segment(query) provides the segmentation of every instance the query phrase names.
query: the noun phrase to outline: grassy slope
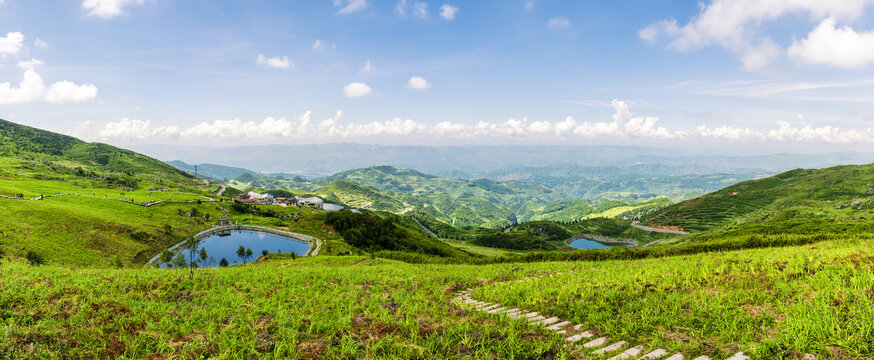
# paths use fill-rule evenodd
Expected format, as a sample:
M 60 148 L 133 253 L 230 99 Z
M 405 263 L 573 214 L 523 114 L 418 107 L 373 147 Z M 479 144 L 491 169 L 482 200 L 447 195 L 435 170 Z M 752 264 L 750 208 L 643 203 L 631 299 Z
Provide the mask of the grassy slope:
M 188 280 L 186 271 L 74 269 L 50 266 L 37 268 L 7 262 L 0 266 L 0 271 L 11 276 L 0 277 L 0 312 L 4 320 L 0 326 L 0 357 L 127 358 L 162 358 L 173 355 L 184 357 L 260 358 L 472 358 L 553 357 L 566 352 L 558 336 L 528 329 L 520 323 L 484 318 L 449 305 L 447 290 L 522 272 L 511 265 L 497 265 L 488 267 L 412 265 L 392 261 L 350 257 L 319 257 L 261 263 L 218 270 L 199 270 L 194 280 Z M 535 264 L 532 269 L 547 265 Z
M 816 354 L 820 358 L 841 358 L 838 353 L 854 357 L 874 355 L 874 261 L 874 241 L 870 240 L 827 242 L 812 246 L 710 253 L 688 256 L 632 261 L 612 261 L 597 263 L 578 263 L 579 272 L 548 279 L 485 287 L 474 292 L 475 298 L 536 311 L 592 326 L 598 334 L 689 354 L 700 353 L 723 358 L 742 350 L 756 358 L 795 358 L 804 353 Z M 554 269 L 566 268 L 567 264 L 555 263 Z
M 764 222 L 806 218 L 838 218 L 852 215 L 870 208 L 874 199 L 874 165 L 859 166 L 849 165 L 816 170 L 794 170 L 768 178 L 743 182 L 695 199 L 685 201 L 665 208 L 661 211 L 652 213 L 644 218 L 644 223 L 679 227 L 691 231 L 700 231 L 723 227 L 737 226 L 752 222 Z M 846 206 L 855 201 L 861 202 L 853 207 Z
M 600 334 L 667 349 L 723 357 L 742 350 L 759 358 L 792 358 L 805 351 L 827 359 L 838 353 L 850 356 L 871 356 L 874 352 L 870 339 L 874 338 L 874 254 L 871 240 L 852 242 L 824 242 L 811 246 L 704 254 L 632 261 L 515 263 L 483 266 L 453 265 L 412 265 L 386 260 L 351 257 L 328 257 L 274 260 L 224 269 L 201 270 L 189 281 L 185 270 L 83 269 L 50 266 L 35 268 L 7 260 L 0 269 L 6 276 L 0 279 L 0 313 L 3 317 L 0 353 L 13 358 L 38 357 L 154 358 L 175 355 L 185 357 L 338 358 L 565 358 L 578 356 L 580 349 L 564 346 L 562 338 L 548 331 L 527 327 L 523 322 L 466 311 L 449 303 L 452 290 L 475 286 L 474 298 L 532 310 L 587 324 Z M 570 269 L 580 272 L 515 283 L 505 281 Z

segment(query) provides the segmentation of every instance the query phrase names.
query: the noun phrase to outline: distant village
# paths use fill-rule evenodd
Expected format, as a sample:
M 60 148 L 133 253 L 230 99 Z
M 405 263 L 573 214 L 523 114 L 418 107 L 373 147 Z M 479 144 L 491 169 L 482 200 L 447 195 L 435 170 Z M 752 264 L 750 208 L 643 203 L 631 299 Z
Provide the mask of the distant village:
M 318 197 L 304 197 L 300 196 L 288 197 L 275 197 L 269 193 L 262 194 L 254 192 L 249 192 L 236 195 L 233 198 L 234 200 L 247 203 L 269 205 L 276 205 L 285 207 L 290 206 L 295 206 L 299 207 L 306 206 L 318 208 L 327 211 L 337 211 L 342 210 L 346 207 L 340 205 L 329 203 Z M 353 212 L 360 212 L 356 209 L 349 209 Z

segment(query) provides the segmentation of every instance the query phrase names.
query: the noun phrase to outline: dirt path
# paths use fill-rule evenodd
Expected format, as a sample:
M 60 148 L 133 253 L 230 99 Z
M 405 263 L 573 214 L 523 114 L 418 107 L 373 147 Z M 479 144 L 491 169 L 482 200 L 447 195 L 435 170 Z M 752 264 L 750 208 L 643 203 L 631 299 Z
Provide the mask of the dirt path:
M 666 233 L 672 234 L 676 234 L 685 235 L 690 233 L 688 232 L 677 230 L 673 230 L 661 229 L 645 226 L 639 225 L 640 221 L 634 220 L 636 221 L 632 221 L 632 226 L 638 229 L 651 232 Z
M 30 201 L 39 201 L 44 199 L 53 197 L 70 196 L 84 197 L 98 199 L 122 202 L 143 207 L 149 207 L 163 203 L 196 203 L 197 201 L 206 202 L 220 202 L 220 200 L 216 200 L 197 194 L 177 192 L 180 193 L 204 197 L 204 200 L 163 200 L 144 202 L 106 197 L 92 195 L 71 193 L 62 193 L 47 195 L 43 195 L 33 198 L 18 198 L 0 195 L 0 197 L 8 199 Z
M 415 222 L 425 231 L 431 236 L 436 239 L 439 237 L 434 233 L 428 229 L 416 219 L 414 217 L 413 220 Z
M 227 186 L 225 185 L 221 185 L 220 189 L 214 194 L 217 196 L 222 196 L 224 192 L 227 188 Z

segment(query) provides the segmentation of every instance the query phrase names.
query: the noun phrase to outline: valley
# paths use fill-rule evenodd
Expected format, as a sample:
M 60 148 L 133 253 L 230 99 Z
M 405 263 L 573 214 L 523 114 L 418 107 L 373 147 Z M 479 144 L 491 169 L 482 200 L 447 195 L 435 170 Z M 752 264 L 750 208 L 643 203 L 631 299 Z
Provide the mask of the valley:
M 243 173 L 224 180 L 225 167 L 198 167 L 200 178 L 158 160 L 117 148 L 0 120 L 0 330 L 0 358 L 304 358 L 609 358 L 623 353 L 652 352 L 721 358 L 796 358 L 808 355 L 824 359 L 871 356 L 874 330 L 873 225 L 870 207 L 874 165 L 851 165 L 812 170 L 800 169 L 732 184 L 702 196 L 675 201 L 666 196 L 625 201 L 614 198 L 581 198 L 556 187 L 531 181 L 445 178 L 390 166 L 370 166 L 312 179 Z M 276 251 L 252 245 L 241 253 L 190 239 L 240 229 L 291 235 L 304 240 L 306 249 Z M 358 211 L 328 211 L 317 206 L 273 205 L 235 201 L 233 195 L 251 191 L 282 197 L 314 197 Z M 578 238 L 597 243 L 597 248 L 578 249 L 568 245 Z M 172 259 L 173 269 L 158 269 L 155 259 Z

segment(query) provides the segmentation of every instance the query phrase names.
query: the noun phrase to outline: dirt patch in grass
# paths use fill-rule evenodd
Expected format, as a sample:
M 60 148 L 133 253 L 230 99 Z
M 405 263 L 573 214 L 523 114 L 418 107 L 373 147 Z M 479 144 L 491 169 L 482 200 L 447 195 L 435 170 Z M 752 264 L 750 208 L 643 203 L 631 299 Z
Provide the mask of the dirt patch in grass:
M 304 360 L 321 360 L 323 355 L 327 349 L 327 345 L 320 341 L 306 341 L 306 342 L 299 343 L 297 347 L 300 353 L 299 359 Z

